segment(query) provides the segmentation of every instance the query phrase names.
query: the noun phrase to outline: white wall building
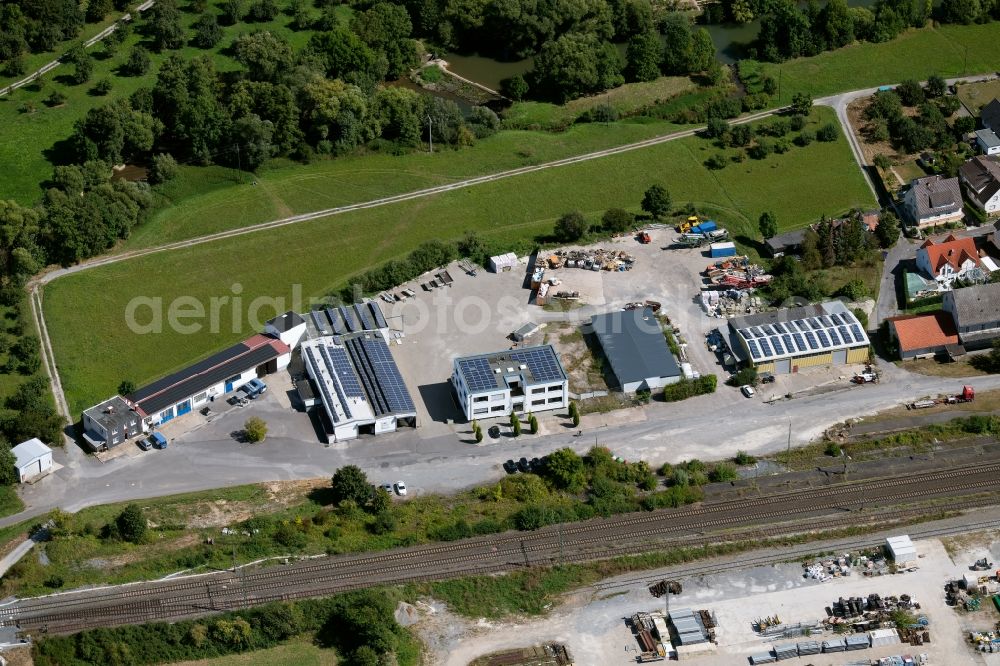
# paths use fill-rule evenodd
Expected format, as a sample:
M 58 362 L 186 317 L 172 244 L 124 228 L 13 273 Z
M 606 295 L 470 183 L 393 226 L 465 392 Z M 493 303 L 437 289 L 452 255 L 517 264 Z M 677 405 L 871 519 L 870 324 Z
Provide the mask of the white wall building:
M 44 475 L 51 471 L 53 467 L 52 450 L 37 438 L 32 438 L 13 447 L 12 452 L 16 458 L 16 465 L 19 481 L 23 483 Z
M 290 349 L 297 347 L 307 330 L 306 322 L 299 314 L 289 311 L 267 322 L 264 328 L 264 333 L 281 340 Z M 282 369 L 287 366 L 291 355 L 282 359 L 284 364 L 279 364 L 278 369 Z
M 493 272 L 498 273 L 512 270 L 518 263 L 518 259 L 516 254 L 511 252 L 500 255 L 494 256 L 490 258 L 490 268 Z
M 304 341 L 301 345 L 301 352 L 308 376 L 317 388 L 327 420 L 328 437 L 336 442 L 354 439 L 363 434 L 378 434 L 395 431 L 399 426 L 415 427 L 417 423 L 416 408 L 386 342 L 385 332 L 378 330 L 363 330 L 341 336 L 321 336 Z
M 913 180 L 904 197 L 904 205 L 910 222 L 920 228 L 960 221 L 964 219 L 963 202 L 958 178 L 945 178 L 939 175 L 935 175 Z
M 452 384 L 459 403 L 468 420 L 503 417 L 511 413 L 526 414 L 568 407 L 568 378 L 555 351 L 550 344 L 513 350 L 456 358 L 453 364 Z
M 916 549 L 908 535 L 903 535 L 886 538 L 886 547 L 889 555 L 898 566 L 907 566 L 916 562 L 918 557 Z

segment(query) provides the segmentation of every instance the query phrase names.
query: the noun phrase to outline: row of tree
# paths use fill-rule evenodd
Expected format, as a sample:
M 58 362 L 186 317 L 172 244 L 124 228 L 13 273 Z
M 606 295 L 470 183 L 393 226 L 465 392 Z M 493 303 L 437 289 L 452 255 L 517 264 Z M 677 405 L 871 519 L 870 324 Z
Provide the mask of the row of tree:
M 917 82 L 912 80 L 901 83 L 895 90 L 877 91 L 865 109 L 865 117 L 868 123 L 864 131 L 868 141 L 890 141 L 903 153 L 911 153 L 932 147 L 940 149 L 949 147 L 955 143 L 956 128 L 950 127 L 945 117 L 953 115 L 959 104 L 955 96 L 943 96 L 944 82 L 940 77 L 931 77 L 926 90 Z M 917 108 L 919 112 L 915 115 L 904 111 L 904 107 Z M 958 124 L 958 131 L 968 126 L 968 122 Z

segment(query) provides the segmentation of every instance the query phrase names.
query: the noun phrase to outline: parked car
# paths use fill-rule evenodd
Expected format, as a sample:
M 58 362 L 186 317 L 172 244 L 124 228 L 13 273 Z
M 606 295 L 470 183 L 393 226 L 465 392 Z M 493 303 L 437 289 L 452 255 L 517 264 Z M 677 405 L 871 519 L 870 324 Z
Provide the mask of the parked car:
M 503 463 L 503 468 L 507 474 L 513 474 L 518 471 L 516 463 L 512 460 L 508 460 Z
M 537 457 L 530 459 L 529 465 L 531 472 L 537 473 L 541 471 L 542 465 L 542 461 Z
M 759 375 L 759 379 L 760 383 L 765 384 L 771 383 L 775 382 L 775 377 L 772 373 L 764 372 Z
M 259 379 L 255 378 L 252 379 L 243 386 L 249 398 L 253 399 L 267 391 L 267 385 Z
M 395 489 L 399 496 L 407 496 L 407 489 L 404 481 L 400 480 L 395 483 Z
M 392 484 L 388 483 L 383 483 L 382 485 L 381 483 L 381 488 L 391 495 L 393 492 L 393 488 Z
M 144 451 L 147 451 L 151 449 L 153 445 L 152 438 L 146 437 L 138 440 L 137 444 L 140 449 Z
M 523 457 L 518 460 L 517 466 L 520 471 L 526 473 L 530 471 L 530 467 L 528 459 Z
M 752 386 L 748 385 L 743 385 L 740 390 L 746 398 L 751 398 L 755 395 L 755 391 Z
M 158 432 L 152 432 L 150 438 L 153 447 L 157 449 L 166 449 L 168 445 L 166 438 L 162 434 Z

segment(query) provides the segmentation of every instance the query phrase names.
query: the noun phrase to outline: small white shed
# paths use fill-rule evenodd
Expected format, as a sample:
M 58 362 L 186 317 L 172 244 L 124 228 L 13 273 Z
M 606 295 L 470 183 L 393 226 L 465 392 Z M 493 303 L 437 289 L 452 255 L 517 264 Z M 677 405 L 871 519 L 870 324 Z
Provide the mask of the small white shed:
M 12 450 L 16 458 L 16 466 L 20 482 L 24 482 L 48 473 L 53 468 L 52 450 L 36 437 L 16 445 Z
M 507 252 L 509 253 L 490 257 L 490 268 L 493 272 L 498 273 L 511 270 L 517 265 L 518 261 L 517 255 L 512 252 Z
M 906 566 L 915 563 L 917 559 L 917 552 L 908 534 L 886 538 L 886 544 L 889 554 L 897 566 Z

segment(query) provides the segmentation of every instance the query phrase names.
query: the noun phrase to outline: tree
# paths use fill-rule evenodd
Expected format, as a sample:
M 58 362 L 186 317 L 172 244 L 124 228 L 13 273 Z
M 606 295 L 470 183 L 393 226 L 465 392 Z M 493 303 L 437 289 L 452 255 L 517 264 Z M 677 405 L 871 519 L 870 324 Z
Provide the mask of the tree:
M 521 74 L 516 74 L 500 81 L 500 91 L 502 95 L 514 101 L 518 101 L 522 100 L 527 96 L 529 89 L 528 83 Z
M 581 212 L 574 211 L 565 214 L 560 217 L 555 224 L 554 235 L 562 242 L 574 242 L 582 238 L 586 230 L 586 222 Z
M 812 106 L 812 98 L 810 94 L 806 93 L 795 93 L 792 98 L 791 110 L 793 114 L 804 116 L 808 116 Z
M 692 37 L 688 64 L 690 72 L 704 72 L 709 70 L 715 61 L 715 48 L 709 33 L 705 28 L 700 28 L 693 33 Z
M 892 210 L 886 210 L 881 213 L 878 225 L 875 230 L 875 235 L 881 248 L 886 248 L 892 247 L 898 239 L 900 230 L 900 220 Z
M 777 234 L 778 228 L 776 216 L 770 211 L 765 211 L 760 216 L 758 222 L 758 227 L 762 236 L 765 240 L 772 238 Z
M 539 424 L 537 418 L 534 414 L 530 414 L 529 421 L 530 433 L 534 435 L 538 433 L 539 429 Z
M 837 140 L 839 133 L 836 126 L 832 123 L 828 123 L 824 125 L 817 131 L 816 136 L 819 141 L 826 142 L 832 142 Z
M 976 21 L 982 13 L 982 6 L 979 0 L 943 0 L 939 10 L 943 20 L 948 23 L 955 23 L 968 25 Z
M 481 443 L 483 441 L 484 437 L 483 433 L 481 428 L 477 425 L 474 429 L 474 437 L 477 444 Z
M 670 212 L 672 205 L 672 201 L 669 193 L 666 188 L 659 184 L 654 184 L 645 191 L 641 204 L 642 210 L 648 213 L 654 220 L 658 220 L 663 216 Z
M 89 23 L 101 23 L 107 15 L 112 11 L 113 5 L 112 0 L 88 0 L 85 16 L 85 20 Z
M 137 387 L 135 383 L 130 379 L 125 379 L 118 385 L 118 394 L 122 396 L 127 396 L 135 392 Z
M 151 65 L 151 60 L 149 52 L 143 47 L 138 45 L 133 47 L 126 61 L 122 66 L 123 73 L 132 76 L 141 76 L 146 73 Z
M 935 74 L 928 77 L 925 93 L 929 97 L 942 97 L 947 91 L 947 85 L 945 79 L 939 75 Z
M 531 74 L 536 92 L 547 98 L 562 103 L 586 94 L 596 93 L 622 84 L 624 80 L 621 74 L 623 60 L 614 45 L 600 39 L 594 33 L 578 33 L 570 32 L 544 43 L 534 62 Z
M 161 184 L 173 179 L 178 174 L 179 168 L 175 159 L 168 153 L 159 153 L 152 158 L 148 171 L 148 180 L 152 185 Z
M 705 135 L 709 138 L 718 139 L 723 137 L 730 129 L 729 123 L 723 118 L 713 116 L 708 119 Z
M 290 68 L 293 58 L 292 50 L 289 44 L 283 39 L 274 35 L 269 31 L 262 31 L 240 35 L 233 44 L 234 56 L 248 71 L 250 78 L 261 81 L 273 81 L 279 73 L 285 72 Z
M 192 43 L 199 48 L 206 49 L 214 48 L 222 38 L 222 30 L 218 23 L 218 19 L 214 13 L 205 13 L 198 18 L 193 25 L 195 32 Z
M 16 457 L 11 450 L 10 446 L 0 441 L 0 485 L 9 486 L 19 483 L 20 480 L 16 465 L 17 462 Z
M 660 68 L 662 57 L 662 48 L 658 34 L 651 32 L 646 32 L 635 35 L 629 39 L 626 49 L 626 62 L 625 75 L 627 81 L 652 81 L 660 76 Z
M 522 425 L 520 419 L 517 414 L 512 411 L 509 419 L 512 430 L 513 437 L 520 437 L 522 430 Z
M 630 229 L 634 223 L 634 217 L 631 213 L 620 208 L 610 208 L 602 215 L 602 227 L 607 231 L 613 233 L 621 233 Z
M 118 536 L 125 541 L 136 544 L 141 542 L 145 536 L 148 528 L 148 522 L 141 508 L 135 504 L 129 504 L 125 508 L 117 517 L 115 523 L 117 528 Z
M 143 13 L 148 31 L 153 40 L 154 45 L 157 51 L 180 49 L 184 43 L 184 30 L 181 24 L 181 15 L 175 0 L 158 0 L 153 6 Z
M 418 64 L 419 59 L 415 41 L 410 38 L 412 27 L 410 16 L 404 6 L 382 1 L 363 12 L 356 13 L 351 25 L 354 32 L 375 52 L 384 54 L 388 64 L 386 76 L 390 79 L 395 79 L 406 74 Z
M 246 16 L 250 21 L 257 22 L 268 22 L 273 20 L 277 17 L 279 10 L 274 0 L 255 0 L 250 6 Z
M 31 375 L 38 371 L 40 364 L 40 341 L 35 335 L 23 335 L 12 345 L 9 351 L 7 364 L 9 369 L 24 375 Z
M 63 60 L 74 65 L 74 71 L 71 78 L 74 84 L 79 85 L 87 82 L 91 77 L 93 70 L 93 59 L 86 51 L 82 44 L 77 44 L 66 53 Z
M 548 455 L 545 460 L 544 475 L 558 488 L 573 492 L 578 492 L 583 489 L 586 479 L 583 459 L 570 448 L 561 448 Z
M 222 3 L 223 17 L 228 25 L 233 25 L 242 21 L 247 12 L 245 0 L 226 0 Z
M 912 107 L 917 106 L 925 101 L 925 96 L 924 91 L 920 83 L 912 79 L 908 79 L 900 83 L 894 90 L 904 106 Z
M 259 417 L 254 416 L 249 418 L 244 425 L 244 436 L 247 442 L 252 443 L 258 443 L 262 441 L 266 438 L 268 428 L 266 422 Z
M 387 491 L 381 487 L 377 487 L 371 497 L 369 505 L 369 510 L 372 514 L 377 515 L 389 510 L 391 506 L 391 497 Z
M 365 473 L 358 467 L 354 465 L 348 465 L 338 469 L 333 475 L 331 493 L 335 506 L 349 500 L 360 506 L 364 505 L 371 493 L 371 486 Z
M 669 12 L 664 18 L 660 26 L 660 31 L 664 38 L 664 44 L 662 58 L 662 66 L 664 74 L 673 75 L 685 74 L 690 73 L 692 33 L 690 21 L 685 14 L 678 12 Z
M 103 78 L 94 85 L 93 92 L 99 96 L 105 96 L 109 94 L 113 87 L 112 81 L 108 78 Z

